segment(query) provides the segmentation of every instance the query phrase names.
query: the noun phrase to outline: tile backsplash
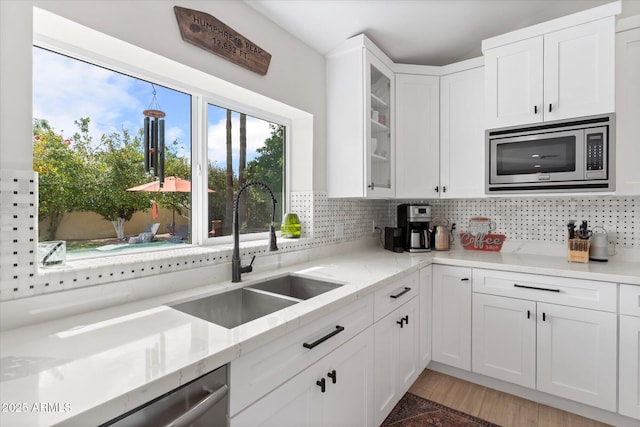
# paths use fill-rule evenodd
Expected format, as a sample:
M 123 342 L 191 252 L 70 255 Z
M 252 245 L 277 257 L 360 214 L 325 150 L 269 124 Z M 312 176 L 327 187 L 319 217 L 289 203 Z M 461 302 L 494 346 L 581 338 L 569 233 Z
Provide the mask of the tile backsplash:
M 231 257 L 231 249 L 210 247 L 203 248 L 193 247 L 162 257 L 147 257 L 143 254 L 125 257 L 106 257 L 76 262 L 73 269 L 43 274 L 36 264 L 37 240 L 37 175 L 33 172 L 2 170 L 0 174 L 0 301 L 27 297 L 59 291 L 189 269 L 194 265 L 203 266 L 227 263 Z M 587 219 L 590 227 L 599 226 L 616 229 L 616 242 L 619 248 L 640 249 L 640 196 L 593 196 L 575 197 L 560 197 L 502 198 L 410 201 L 432 205 L 433 217 L 444 217 L 457 224 L 456 231 L 465 231 L 470 217 L 487 216 L 497 223 L 497 232 L 505 234 L 511 240 L 561 243 L 566 240 L 566 223 L 572 219 L 578 223 Z M 290 252 L 376 236 L 372 227 L 396 226 L 396 206 L 404 201 L 374 200 L 330 199 L 325 192 L 292 192 L 290 207 L 300 218 L 304 238 L 297 240 L 283 239 L 279 242 L 280 252 Z M 267 255 L 264 244 L 244 244 L 241 249 L 243 257 Z

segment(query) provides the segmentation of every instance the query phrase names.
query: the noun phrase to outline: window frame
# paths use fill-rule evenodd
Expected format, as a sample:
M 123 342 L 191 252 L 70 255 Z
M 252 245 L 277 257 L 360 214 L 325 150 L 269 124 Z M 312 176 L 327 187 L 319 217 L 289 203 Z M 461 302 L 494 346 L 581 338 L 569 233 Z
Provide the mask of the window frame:
M 192 183 L 191 202 L 191 244 L 184 247 L 194 246 L 225 247 L 232 243 L 232 235 L 215 238 L 209 237 L 207 202 L 208 175 L 205 171 L 207 166 L 207 136 L 208 126 L 207 107 L 209 103 L 219 107 L 226 108 L 286 127 L 283 153 L 285 157 L 284 166 L 283 193 L 284 201 L 278 201 L 283 214 L 290 210 L 291 190 L 290 172 L 292 119 L 267 111 L 256 106 L 232 99 L 197 86 L 180 78 L 181 74 L 177 72 L 169 77 L 155 73 L 123 60 L 117 60 L 93 51 L 88 50 L 76 45 L 61 42 L 34 31 L 32 46 L 46 49 L 59 54 L 116 72 L 164 86 L 171 89 L 191 95 L 191 179 Z M 240 235 L 240 242 L 268 240 L 268 232 L 245 234 Z M 152 53 L 160 62 L 166 61 L 168 65 L 175 64 L 174 60 Z M 240 93 L 244 89 L 237 86 L 238 98 L 247 98 L 246 94 Z M 112 254 L 106 253 L 98 258 L 114 257 L 126 254 Z M 124 43 L 120 39 L 113 43 Z M 148 252 L 158 252 L 154 249 Z

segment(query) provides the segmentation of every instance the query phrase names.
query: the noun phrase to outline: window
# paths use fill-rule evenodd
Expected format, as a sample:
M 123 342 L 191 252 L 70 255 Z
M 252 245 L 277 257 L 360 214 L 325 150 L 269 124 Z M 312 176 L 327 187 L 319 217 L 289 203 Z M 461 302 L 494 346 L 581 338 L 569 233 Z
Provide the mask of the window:
M 243 184 L 249 181 L 260 181 L 266 183 L 273 192 L 280 206 L 284 206 L 284 155 L 285 127 L 280 125 L 228 109 L 208 104 L 207 112 L 208 122 L 208 135 L 207 148 L 209 189 L 215 190 L 208 197 L 208 215 L 211 226 L 209 235 L 214 238 L 232 234 L 232 211 L 236 193 Z M 240 232 L 245 234 L 267 232 L 271 223 L 271 200 L 261 187 L 249 187 L 241 196 L 238 209 Z M 282 216 L 282 208 L 276 210 L 275 224 L 280 224 Z
M 34 46 L 34 170 L 39 173 L 39 202 L 40 240 L 66 240 L 69 257 L 103 256 L 133 250 L 155 250 L 191 242 L 201 243 L 208 237 L 215 243 L 231 232 L 231 216 L 235 194 L 245 180 L 265 181 L 273 190 L 279 203 L 276 220 L 278 225 L 284 208 L 285 126 L 202 101 L 216 95 L 189 87 L 173 87 L 143 76 L 128 75 Z M 164 111 L 165 149 L 164 184 L 160 190 L 157 167 L 145 171 L 143 110 Z M 243 233 L 260 235 L 270 224 L 271 208 L 260 188 L 243 193 L 240 214 Z M 198 193 L 191 191 L 192 165 L 207 164 L 207 184 L 210 190 L 205 201 L 197 201 Z M 192 110 L 201 101 L 207 112 L 206 130 L 192 129 Z M 206 215 L 199 214 L 196 206 L 206 205 Z M 191 236 L 194 230 L 205 230 L 202 236 Z M 206 135 L 206 143 L 198 143 L 199 135 Z M 191 148 L 206 145 L 206 153 Z M 234 110 L 251 111 L 240 106 Z M 194 228 L 194 221 L 203 223 Z

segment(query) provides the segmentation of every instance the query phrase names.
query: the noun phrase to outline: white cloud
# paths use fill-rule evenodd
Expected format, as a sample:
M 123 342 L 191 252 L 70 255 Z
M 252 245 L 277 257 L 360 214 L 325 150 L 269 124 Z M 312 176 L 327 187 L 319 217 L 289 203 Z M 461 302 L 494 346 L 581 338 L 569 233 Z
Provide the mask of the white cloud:
M 210 125 L 208 129 L 208 152 L 209 160 L 216 160 L 219 165 L 226 165 L 226 119 L 224 118 L 215 123 Z M 247 161 L 253 159 L 256 155 L 256 149 L 260 147 L 264 146 L 264 141 L 272 135 L 269 126 L 269 122 L 248 116 L 246 125 L 247 131 Z M 232 152 L 234 167 L 234 172 L 237 172 L 237 165 L 239 154 L 239 116 L 235 113 L 232 117 Z
M 113 132 L 121 132 L 124 126 L 134 134 L 138 124 L 131 128 L 131 117 L 140 116 L 143 107 L 133 91 L 130 78 L 99 67 L 75 60 L 38 48 L 34 48 L 34 92 L 33 113 L 35 118 L 47 120 L 56 131 L 69 137 L 79 130 L 73 122 L 83 117 L 90 117 L 89 131 L 94 141 L 99 141 L 101 136 Z

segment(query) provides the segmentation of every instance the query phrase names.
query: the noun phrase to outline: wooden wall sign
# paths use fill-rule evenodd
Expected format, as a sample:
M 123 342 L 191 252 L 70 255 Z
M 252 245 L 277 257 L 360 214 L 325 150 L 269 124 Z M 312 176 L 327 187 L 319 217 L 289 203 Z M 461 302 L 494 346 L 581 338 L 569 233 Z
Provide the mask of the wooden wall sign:
M 271 58 L 270 54 L 214 17 L 206 13 L 174 5 L 174 10 L 183 40 L 257 73 L 263 75 L 267 73 Z

